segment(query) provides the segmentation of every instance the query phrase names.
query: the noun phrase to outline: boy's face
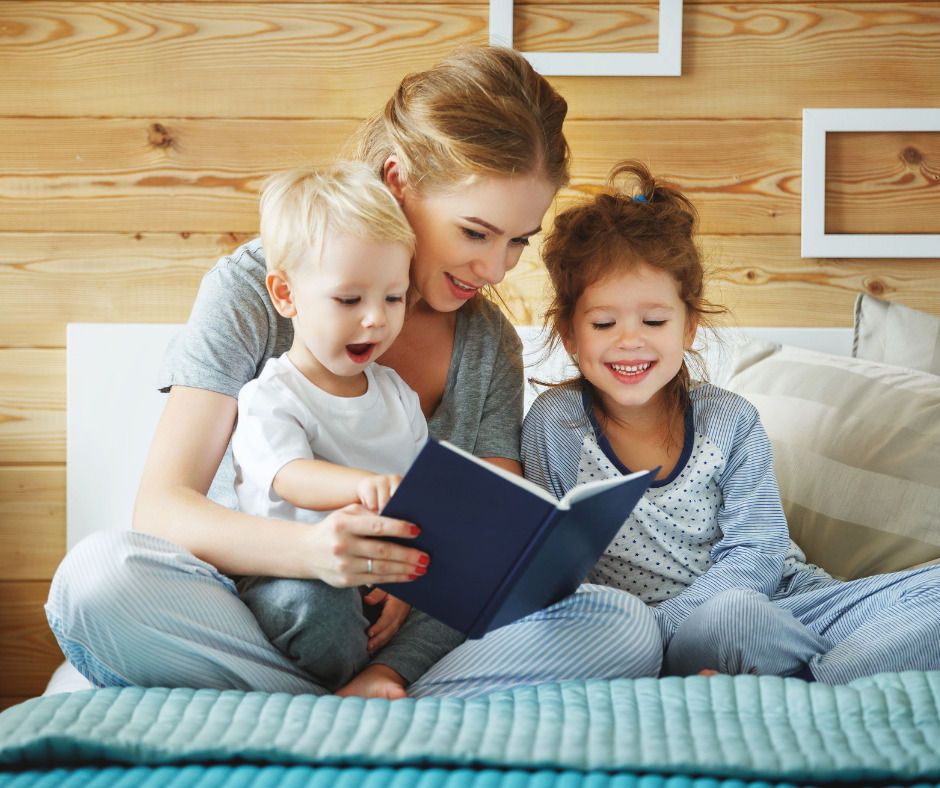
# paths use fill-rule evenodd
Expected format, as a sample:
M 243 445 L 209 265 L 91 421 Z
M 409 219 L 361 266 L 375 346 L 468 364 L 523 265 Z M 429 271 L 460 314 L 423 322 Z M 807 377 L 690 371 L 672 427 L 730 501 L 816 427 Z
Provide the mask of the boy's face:
M 341 396 L 350 396 L 361 392 L 361 372 L 393 343 L 403 327 L 409 278 L 410 254 L 404 245 L 362 240 L 350 235 L 329 232 L 325 238 L 321 255 L 311 248 L 284 277 L 286 287 L 278 291 L 277 274 L 268 274 L 268 285 L 280 313 L 293 321 L 295 336 L 289 356 L 302 373 L 322 389 Z

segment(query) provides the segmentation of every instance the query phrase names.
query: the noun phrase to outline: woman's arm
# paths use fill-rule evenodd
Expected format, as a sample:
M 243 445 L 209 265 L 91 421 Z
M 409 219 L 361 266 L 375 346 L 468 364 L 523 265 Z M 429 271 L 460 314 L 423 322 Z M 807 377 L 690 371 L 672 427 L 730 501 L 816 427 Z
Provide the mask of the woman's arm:
M 227 447 L 237 412 L 237 400 L 227 395 L 196 388 L 173 386 L 154 436 L 136 500 L 133 527 L 174 541 L 225 573 L 320 579 L 335 586 L 406 581 L 417 573 L 421 551 L 368 537 L 411 536 L 413 525 L 397 520 L 381 517 L 356 504 L 333 513 L 318 524 L 311 525 L 250 516 L 211 502 L 206 495 Z M 372 574 L 368 574 L 368 559 L 372 559 Z

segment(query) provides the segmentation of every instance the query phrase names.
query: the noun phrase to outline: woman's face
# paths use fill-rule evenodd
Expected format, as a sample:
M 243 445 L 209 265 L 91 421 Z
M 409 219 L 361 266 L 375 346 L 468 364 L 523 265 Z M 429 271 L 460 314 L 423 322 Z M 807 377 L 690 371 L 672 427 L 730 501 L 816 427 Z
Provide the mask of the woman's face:
M 442 312 L 453 312 L 475 295 L 482 286 L 498 284 L 517 263 L 530 237 L 540 232 L 542 220 L 555 195 L 555 189 L 540 176 L 487 177 L 445 194 L 422 194 L 407 183 L 396 183 L 394 177 L 386 179 L 400 201 L 417 239 L 411 273 L 412 281 L 421 297 L 432 309 Z

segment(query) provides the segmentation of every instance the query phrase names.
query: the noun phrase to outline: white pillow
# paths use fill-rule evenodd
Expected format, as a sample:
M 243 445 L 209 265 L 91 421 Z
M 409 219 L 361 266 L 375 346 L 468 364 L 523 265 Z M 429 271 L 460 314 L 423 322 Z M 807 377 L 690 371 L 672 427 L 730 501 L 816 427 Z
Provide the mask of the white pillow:
M 859 294 L 856 299 L 854 317 L 854 334 L 852 355 L 858 358 L 907 367 L 940 375 L 940 317 L 925 313 L 895 302 L 879 299 L 866 294 Z
M 792 538 L 803 548 L 809 560 L 844 580 L 940 562 L 940 377 L 891 365 L 809 351 L 756 340 L 740 346 L 727 387 L 750 400 L 758 409 L 774 450 L 774 465 Z

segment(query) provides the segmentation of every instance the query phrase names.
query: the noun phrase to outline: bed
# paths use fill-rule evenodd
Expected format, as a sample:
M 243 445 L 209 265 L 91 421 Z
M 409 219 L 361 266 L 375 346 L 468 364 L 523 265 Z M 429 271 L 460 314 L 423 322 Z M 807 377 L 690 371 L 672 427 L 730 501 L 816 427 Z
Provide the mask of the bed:
M 432 699 L 389 701 L 165 688 L 91 689 L 76 673 L 63 665 L 44 694 L 0 713 L 0 786 L 349 786 L 419 788 L 685 788 L 832 784 L 875 785 L 940 785 L 940 672 L 882 674 L 837 687 L 773 677 L 726 676 L 556 683 L 499 692 L 473 700 Z M 940 562 L 940 319 L 860 295 L 851 329 L 735 329 L 710 338 L 704 355 L 712 378 L 756 402 L 774 446 L 776 468 L 791 530 L 812 559 L 844 578 Z M 72 325 L 68 335 L 68 543 L 72 544 L 93 527 L 126 527 L 146 448 L 162 403 L 150 386 L 156 363 L 177 326 Z M 541 361 L 537 374 L 563 375 L 564 359 Z M 528 350 L 537 343 L 536 331 L 520 329 Z

